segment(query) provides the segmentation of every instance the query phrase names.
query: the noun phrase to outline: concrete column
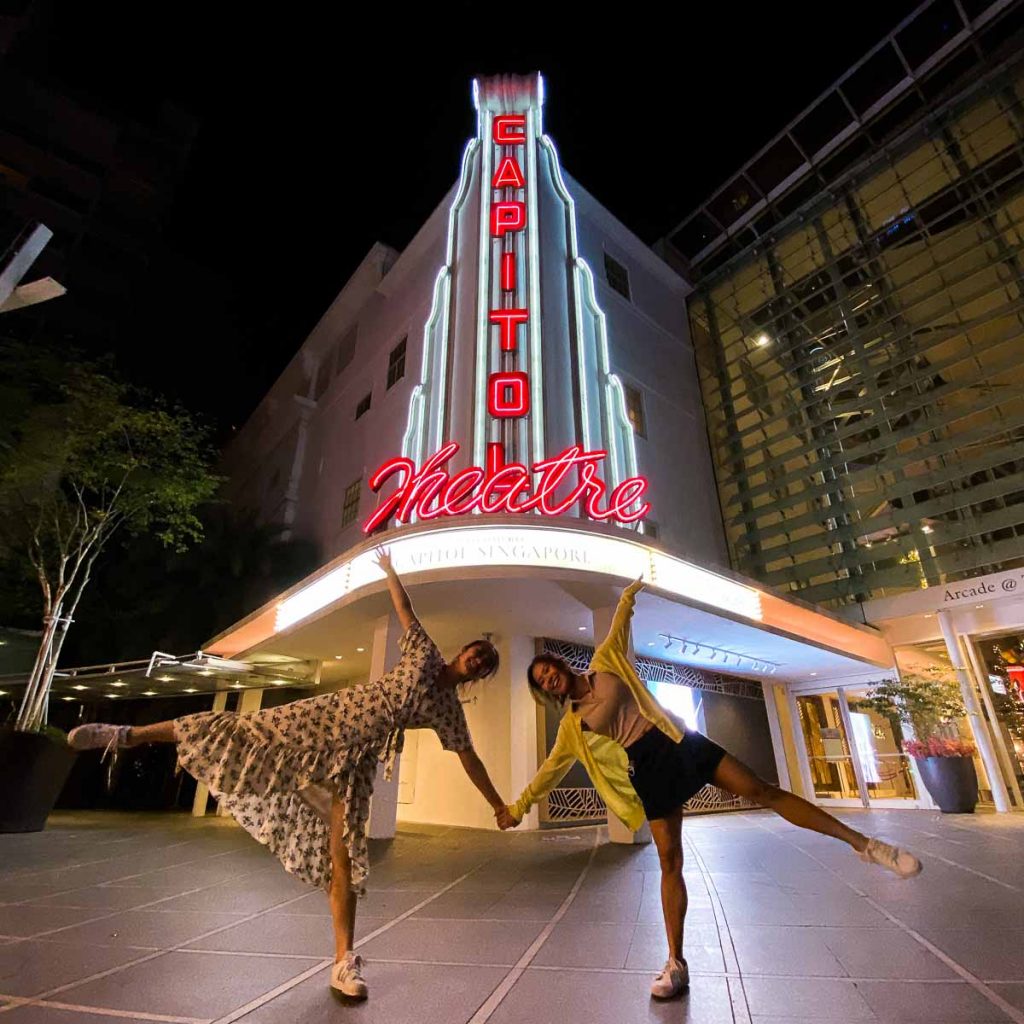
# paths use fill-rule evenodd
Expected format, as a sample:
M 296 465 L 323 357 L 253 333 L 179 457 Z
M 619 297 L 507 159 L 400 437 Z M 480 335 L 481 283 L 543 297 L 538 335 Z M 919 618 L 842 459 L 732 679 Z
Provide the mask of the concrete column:
M 800 716 L 795 695 L 786 687 L 786 698 L 795 753 L 799 769 L 799 776 L 803 791 L 804 798 L 811 802 L 816 802 L 817 798 L 810 769 L 806 743 L 800 724 Z
M 370 810 L 367 832 L 369 838 L 393 838 L 396 831 L 398 784 L 400 769 L 400 756 L 395 762 L 391 781 L 384 780 L 384 764 L 378 764 Z M 402 635 L 401 626 L 396 615 L 392 612 L 377 620 L 374 627 L 373 644 L 371 650 L 369 677 L 371 682 L 380 678 L 398 662 L 401 655 L 398 642 Z
M 789 767 L 786 755 L 783 733 L 776 696 L 776 688 L 771 682 L 761 681 L 764 693 L 766 711 L 775 759 L 779 786 L 787 790 L 792 790 Z
M 837 694 L 840 711 L 840 715 L 851 756 L 851 762 L 863 807 L 868 808 L 870 804 L 869 795 L 862 765 L 846 697 L 843 687 L 837 687 Z
M 979 705 L 970 676 L 966 668 L 950 613 L 940 609 L 937 616 L 952 666 L 955 670 L 975 742 L 988 776 L 997 812 L 1005 813 L 1011 809 L 1007 789 L 1001 773 L 993 743 Z
M 1016 774 L 1014 759 L 1007 748 L 1004 735 L 992 701 L 990 684 L 984 662 L 972 638 L 965 635 L 960 638 L 968 657 L 968 664 L 973 674 L 976 685 L 982 696 L 991 729 L 997 756 L 1002 769 L 1004 778 L 1017 810 L 1024 808 L 1024 803 Z
M 544 756 L 542 747 L 543 729 L 541 716 L 543 712 L 531 695 L 526 679 L 527 668 L 535 653 L 535 642 L 530 636 L 510 636 L 502 646 L 502 663 L 509 679 L 510 765 L 509 778 L 510 792 L 501 794 L 510 803 L 516 800 L 524 788 L 532 779 Z M 525 816 L 520 826 L 521 829 L 539 829 L 539 809 L 535 804 Z
M 609 838 L 611 842 L 626 844 L 646 844 L 652 841 L 649 824 L 645 821 L 635 833 L 622 824 L 614 814 L 609 811 L 608 820 Z M 611 626 L 617 605 L 613 605 L 592 610 L 593 633 L 595 644 L 599 645 L 605 639 Z M 631 630 L 630 632 L 628 650 L 628 656 L 632 661 L 635 657 Z
M 203 782 L 198 782 L 194 799 L 192 811 L 192 816 L 203 817 L 207 812 L 208 799 L 209 795 L 208 787 Z M 226 691 L 219 691 L 214 694 L 211 711 L 225 711 L 227 695 Z

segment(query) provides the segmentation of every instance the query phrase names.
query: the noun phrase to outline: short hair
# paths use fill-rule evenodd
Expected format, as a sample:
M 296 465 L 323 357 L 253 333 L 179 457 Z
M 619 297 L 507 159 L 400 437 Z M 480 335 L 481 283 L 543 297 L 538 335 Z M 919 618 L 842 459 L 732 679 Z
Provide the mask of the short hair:
M 480 656 L 482 661 L 482 667 L 477 679 L 482 679 L 491 677 L 497 672 L 500 662 L 499 652 L 494 644 L 489 639 L 482 638 L 469 642 L 464 646 L 461 653 L 474 648 L 481 648 Z
M 542 653 L 535 656 L 529 664 L 527 672 L 527 680 L 531 694 L 536 702 L 544 706 L 549 706 L 557 708 L 564 706 L 566 696 L 557 697 L 544 690 L 534 679 L 533 672 L 536 665 L 541 664 L 550 664 L 571 674 L 573 670 L 564 659 L 551 653 Z

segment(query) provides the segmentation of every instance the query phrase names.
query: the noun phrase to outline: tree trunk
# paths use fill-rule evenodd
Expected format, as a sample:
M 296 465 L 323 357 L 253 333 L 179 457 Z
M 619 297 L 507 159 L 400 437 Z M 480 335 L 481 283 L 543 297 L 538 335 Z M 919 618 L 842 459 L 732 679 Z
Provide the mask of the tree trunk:
M 39 710 L 41 703 L 45 708 L 45 702 L 53 676 L 55 664 L 52 655 L 53 646 L 59 620 L 60 606 L 58 605 L 44 623 L 44 628 L 35 661 L 15 724 L 15 728 L 22 731 L 38 731 L 43 723 Z

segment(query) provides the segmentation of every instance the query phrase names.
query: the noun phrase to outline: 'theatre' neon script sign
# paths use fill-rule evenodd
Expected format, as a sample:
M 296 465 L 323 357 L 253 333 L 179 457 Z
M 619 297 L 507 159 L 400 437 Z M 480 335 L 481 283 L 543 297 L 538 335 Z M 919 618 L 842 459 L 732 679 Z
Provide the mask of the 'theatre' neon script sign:
M 451 476 L 444 466 L 460 450 L 457 442 L 448 442 L 418 469 L 410 458 L 395 457 L 383 464 L 369 480 L 370 489 L 377 493 L 392 476 L 399 484 L 363 524 L 363 532 L 370 533 L 393 515 L 400 523 L 473 513 L 539 513 L 546 516 L 560 516 L 577 505 L 592 519 L 631 523 L 646 517 L 651 505 L 642 499 L 649 483 L 643 476 L 627 478 L 614 488 L 603 505 L 608 488 L 598 473 L 608 453 L 604 450 L 587 451 L 576 444 L 554 457 L 535 463 L 529 470 L 521 462 L 506 463 L 503 443 L 487 443 L 485 467 L 472 466 Z M 491 181 L 490 235 L 503 243 L 497 271 L 503 306 L 489 311 L 489 324 L 498 328 L 499 351 L 514 360 L 518 349 L 518 328 L 530 322 L 530 309 L 514 307 L 518 270 L 514 238 L 527 227 L 527 207 L 522 197 L 526 182 L 519 156 L 527 142 L 525 114 L 494 115 L 492 141 L 504 149 Z M 515 368 L 492 372 L 488 377 L 487 398 L 489 416 L 499 420 L 524 418 L 530 414 L 529 374 Z M 569 489 L 556 498 L 555 491 Z

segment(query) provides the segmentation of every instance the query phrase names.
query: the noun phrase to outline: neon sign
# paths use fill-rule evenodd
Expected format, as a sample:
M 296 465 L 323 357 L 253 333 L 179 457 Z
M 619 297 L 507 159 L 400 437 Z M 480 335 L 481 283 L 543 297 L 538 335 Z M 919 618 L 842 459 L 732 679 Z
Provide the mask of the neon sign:
M 390 480 L 398 484 L 362 525 L 368 534 L 395 516 L 399 522 L 476 513 L 536 513 L 552 517 L 572 512 L 597 520 L 629 524 L 644 519 L 651 507 L 643 498 L 649 484 L 645 477 L 610 474 L 622 482 L 610 488 L 599 475 L 609 451 L 588 448 L 589 432 L 584 426 L 583 439 L 552 458 L 539 458 L 529 469 L 521 462 L 506 463 L 506 443 L 492 440 L 474 451 L 486 463 L 450 474 L 445 466 L 461 449 L 457 442 L 449 441 L 424 457 L 420 466 L 406 456 L 389 459 L 373 475 L 368 484 L 375 494 Z M 483 331 L 489 326 L 497 342 L 498 368 L 486 374 L 485 402 L 478 401 L 476 416 L 481 417 L 484 403 L 491 420 L 506 424 L 531 416 L 531 394 L 539 401 L 538 385 L 519 365 L 520 328 L 530 331 L 531 346 L 539 344 L 539 332 L 531 322 L 531 307 L 538 299 L 531 284 L 529 302 L 516 304 L 520 273 L 517 261 L 527 250 L 516 238 L 530 232 L 528 268 L 537 262 L 535 203 L 528 200 L 524 163 L 534 176 L 529 116 L 523 113 L 501 113 L 492 116 L 490 138 L 499 151 L 493 173 L 483 177 L 482 189 L 490 179 L 489 212 L 480 222 L 482 242 L 490 236 L 491 246 L 481 244 L 479 274 L 481 296 L 499 295 L 498 308 L 478 304 Z M 615 450 L 608 467 L 617 463 Z M 492 260 L 492 246 L 499 250 Z

